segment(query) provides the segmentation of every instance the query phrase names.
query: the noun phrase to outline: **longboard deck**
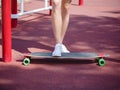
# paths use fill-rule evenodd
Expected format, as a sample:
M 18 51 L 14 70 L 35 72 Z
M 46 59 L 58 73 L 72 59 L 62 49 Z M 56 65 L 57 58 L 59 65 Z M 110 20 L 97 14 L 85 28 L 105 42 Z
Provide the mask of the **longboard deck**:
M 39 58 L 44 59 L 48 58 L 57 59 L 79 59 L 77 60 L 82 59 L 86 59 L 95 58 L 95 62 L 96 60 L 99 66 L 104 66 L 106 62 L 104 62 L 106 61 L 102 58 L 107 57 L 110 55 L 108 54 L 99 54 L 95 53 L 83 52 L 69 53 L 62 53 L 62 56 L 58 57 L 54 57 L 53 58 L 52 53 L 48 52 L 47 53 L 39 52 L 33 52 L 35 53 L 25 54 L 24 55 L 25 57 L 23 61 L 23 65 L 29 65 L 30 64 L 30 60 L 33 59 L 41 59 Z
M 83 52 L 67 53 L 62 53 L 62 56 L 58 57 L 53 57 L 51 52 L 41 53 L 43 52 L 36 52 L 32 53 L 25 55 L 32 58 L 54 58 L 67 59 L 67 58 L 70 59 L 68 58 L 82 59 L 94 58 L 101 57 L 107 57 L 110 55 L 106 54 L 99 54 L 95 53 Z

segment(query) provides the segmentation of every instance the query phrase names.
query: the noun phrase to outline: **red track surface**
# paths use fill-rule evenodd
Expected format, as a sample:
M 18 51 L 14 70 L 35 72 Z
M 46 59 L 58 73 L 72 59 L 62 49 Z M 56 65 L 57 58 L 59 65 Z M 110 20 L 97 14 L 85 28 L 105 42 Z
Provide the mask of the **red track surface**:
M 19 23 L 18 27 L 12 30 L 12 41 L 13 50 L 12 48 L 13 56 L 13 62 L 9 63 L 4 63 L 1 58 L 0 67 L 0 90 L 82 90 L 80 89 L 87 90 L 116 90 L 120 89 L 120 84 L 119 86 L 120 80 L 120 9 L 119 5 L 120 1 L 118 0 L 85 0 L 84 5 L 79 7 L 77 4 L 77 0 L 73 0 L 71 8 L 71 12 L 70 23 L 64 42 L 68 47 L 71 52 L 91 52 L 106 53 L 110 54 L 110 58 L 106 58 L 106 62 L 107 62 L 106 66 L 102 67 L 97 66 L 96 63 L 91 62 L 92 59 L 86 60 L 54 60 L 50 59 L 32 60 L 31 65 L 27 66 L 21 65 L 23 57 L 21 55 L 22 53 L 37 52 L 35 51 L 45 52 L 52 51 L 54 46 L 54 41 L 51 24 L 51 18 L 48 14 L 48 10 L 44 12 L 23 16 L 19 19 Z M 26 2 L 25 9 L 28 10 L 41 6 L 42 8 L 43 4 L 42 1 L 34 0 L 30 0 L 32 1 Z M 1 30 L 0 30 L 0 59 L 2 55 Z

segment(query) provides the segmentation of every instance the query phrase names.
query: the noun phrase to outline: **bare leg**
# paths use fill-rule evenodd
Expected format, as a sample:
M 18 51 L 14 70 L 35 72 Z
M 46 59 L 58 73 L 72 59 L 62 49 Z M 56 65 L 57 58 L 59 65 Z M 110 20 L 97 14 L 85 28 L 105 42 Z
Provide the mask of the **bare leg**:
M 70 14 L 69 16 L 69 11 L 71 0 L 62 0 L 61 12 L 62 18 L 62 25 L 61 38 L 62 43 L 64 38 L 69 22 L 69 18 Z
M 52 54 L 52 56 L 61 56 L 61 42 L 62 44 L 61 36 L 62 22 L 61 9 L 61 4 L 62 0 L 52 0 L 52 20 L 53 30 L 54 36 L 56 40 L 56 44 L 54 50 Z
M 52 56 L 61 56 L 61 53 L 64 52 L 69 52 L 66 47 L 62 44 L 66 30 L 67 30 L 69 19 L 69 11 L 70 1 L 72 0 L 53 0 L 52 8 L 53 6 L 52 13 L 52 19 L 53 31 L 56 41 L 55 49 L 54 50 L 52 54 Z
M 61 9 L 61 2 L 63 1 L 59 0 L 53 0 L 52 7 L 52 19 L 53 31 L 56 41 L 56 43 L 62 43 L 61 36 L 62 22 Z

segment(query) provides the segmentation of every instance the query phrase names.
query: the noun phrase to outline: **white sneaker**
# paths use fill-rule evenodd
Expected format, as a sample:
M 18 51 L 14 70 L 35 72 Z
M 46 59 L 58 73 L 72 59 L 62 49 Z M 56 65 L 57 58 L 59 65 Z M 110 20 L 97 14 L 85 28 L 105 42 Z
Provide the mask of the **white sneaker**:
M 63 43 L 62 45 L 62 49 L 61 52 L 64 53 L 70 53 L 70 52 Z
M 61 49 L 62 51 L 61 47 L 62 49 L 62 44 L 56 44 L 55 47 L 54 52 L 53 50 L 52 56 L 57 57 L 61 56 Z

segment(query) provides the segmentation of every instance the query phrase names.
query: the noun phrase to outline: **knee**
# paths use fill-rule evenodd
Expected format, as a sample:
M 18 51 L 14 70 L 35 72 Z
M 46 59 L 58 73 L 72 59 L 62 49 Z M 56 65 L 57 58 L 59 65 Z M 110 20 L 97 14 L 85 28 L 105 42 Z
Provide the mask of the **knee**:
M 68 11 L 69 13 L 70 8 L 70 4 L 68 3 L 64 4 L 62 7 L 62 11 L 67 13 Z
M 56 10 L 61 9 L 61 0 L 52 0 L 52 3 L 53 11 Z

